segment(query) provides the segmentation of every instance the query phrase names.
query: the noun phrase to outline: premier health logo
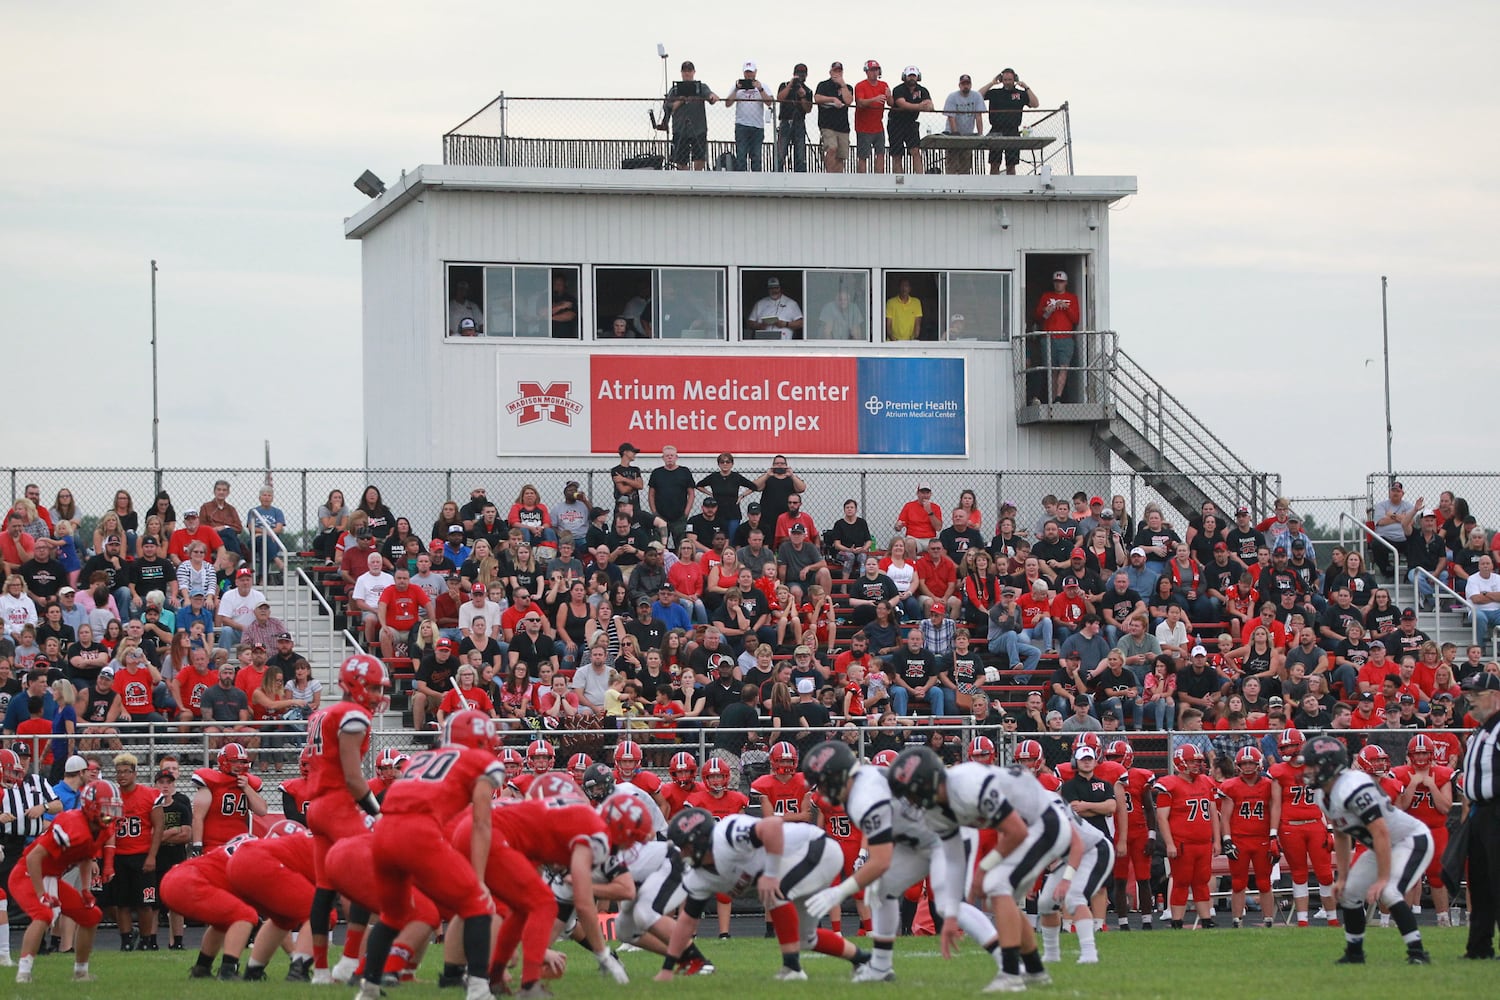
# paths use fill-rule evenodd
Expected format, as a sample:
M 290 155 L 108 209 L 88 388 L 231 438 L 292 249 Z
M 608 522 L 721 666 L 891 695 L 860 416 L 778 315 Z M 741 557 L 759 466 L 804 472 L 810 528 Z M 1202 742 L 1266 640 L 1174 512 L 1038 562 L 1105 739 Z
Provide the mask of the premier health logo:
M 941 399 L 933 398 L 917 400 L 905 400 L 883 399 L 873 393 L 862 404 L 863 409 L 873 417 L 920 419 L 952 419 L 958 417 L 962 411 L 960 401 L 951 398 Z
M 556 382 L 543 387 L 539 382 L 517 381 L 518 398 L 508 403 L 506 408 L 508 413 L 516 417 L 516 426 L 525 426 L 545 419 L 570 427 L 572 416 L 581 414 L 583 408 L 581 403 L 571 398 L 571 382 Z

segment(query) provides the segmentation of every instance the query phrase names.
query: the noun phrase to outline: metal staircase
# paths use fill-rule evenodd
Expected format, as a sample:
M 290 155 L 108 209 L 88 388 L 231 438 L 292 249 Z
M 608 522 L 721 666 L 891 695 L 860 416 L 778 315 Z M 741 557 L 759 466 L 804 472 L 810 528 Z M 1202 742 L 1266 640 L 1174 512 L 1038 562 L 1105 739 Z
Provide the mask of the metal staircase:
M 1047 362 L 1044 333 L 1027 334 L 1012 341 L 1016 378 L 1017 419 L 1020 424 L 1089 423 L 1099 443 L 1137 473 L 1184 517 L 1195 515 L 1209 499 L 1228 512 L 1243 503 L 1258 517 L 1270 513 L 1279 490 L 1281 477 L 1256 470 L 1238 456 L 1161 383 L 1118 346 L 1117 335 L 1110 331 L 1077 332 L 1078 356 L 1068 368 L 1069 380 L 1061 401 L 1044 402 L 1055 371 Z

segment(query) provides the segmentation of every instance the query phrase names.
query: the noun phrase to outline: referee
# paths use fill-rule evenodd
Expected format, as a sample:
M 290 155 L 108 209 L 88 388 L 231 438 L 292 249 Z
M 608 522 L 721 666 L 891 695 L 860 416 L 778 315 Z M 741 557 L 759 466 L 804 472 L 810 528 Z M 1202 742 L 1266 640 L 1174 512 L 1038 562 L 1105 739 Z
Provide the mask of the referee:
M 7 881 L 25 846 L 46 830 L 53 815 L 61 811 L 62 805 L 54 791 L 40 775 L 27 773 L 22 758 L 15 750 L 30 747 L 22 741 L 0 753 L 0 848 L 5 851 L 5 859 L 0 864 L 0 876 Z
M 1500 674 L 1480 673 L 1465 682 L 1471 706 L 1470 712 L 1479 724 L 1470 737 L 1464 758 L 1463 787 L 1471 806 L 1467 829 L 1470 926 L 1464 958 L 1485 959 L 1496 957 L 1494 941 L 1500 896 Z

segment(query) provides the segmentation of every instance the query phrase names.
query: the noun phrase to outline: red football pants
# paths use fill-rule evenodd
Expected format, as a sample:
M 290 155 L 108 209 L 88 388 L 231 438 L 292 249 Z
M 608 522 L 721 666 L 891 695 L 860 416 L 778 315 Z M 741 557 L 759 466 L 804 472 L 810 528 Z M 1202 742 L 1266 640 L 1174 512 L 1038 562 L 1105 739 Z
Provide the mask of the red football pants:
M 541 978 L 545 952 L 550 941 L 557 910 L 555 895 L 541 879 L 534 863 L 506 843 L 492 843 L 484 881 L 497 900 L 512 911 L 502 923 L 491 969 L 500 970 L 508 965 L 519 943 L 523 949 L 522 982 L 531 982 Z
M 366 824 L 366 814 L 345 794 L 326 794 L 309 802 L 306 815 L 307 826 L 314 836 L 314 862 L 317 875 L 316 884 L 318 888 L 330 889 L 335 887 L 327 880 L 325 865 L 328 852 L 341 840 L 360 837 L 369 833 L 370 829 Z
M 466 856 L 458 852 L 443 834 L 442 827 L 434 817 L 420 814 L 387 814 L 375 825 L 373 855 L 381 922 L 398 929 L 415 919 L 418 910 L 413 900 L 413 887 L 427 894 L 439 907 L 465 919 L 494 913 L 490 897 Z
M 1250 872 L 1253 866 L 1259 891 L 1270 891 L 1272 887 L 1270 872 L 1277 859 L 1271 855 L 1269 838 L 1233 837 L 1239 858 L 1228 860 L 1233 892 L 1247 891 Z
M 1425 873 L 1430 883 L 1435 886 L 1441 885 L 1442 871 L 1442 858 L 1449 841 L 1449 832 L 1445 824 L 1428 828 L 1434 844 L 1434 850 L 1432 859 Z
M 1178 857 L 1169 859 L 1171 882 L 1169 902 L 1173 907 L 1187 905 L 1190 889 L 1194 901 L 1206 902 L 1210 899 L 1208 890 L 1212 867 L 1212 845 L 1208 842 L 1178 842 Z
M 312 910 L 315 887 L 301 874 L 265 856 L 238 852 L 230 859 L 227 871 L 230 889 L 283 930 L 292 931 L 300 927 Z
M 1283 854 L 1287 858 L 1289 872 L 1294 885 L 1307 885 L 1308 871 L 1312 870 L 1321 888 L 1331 892 L 1333 881 L 1330 835 L 1321 822 L 1308 822 L 1286 827 L 1278 832 Z
M 380 905 L 373 852 L 374 834 L 367 832 L 363 835 L 338 842 L 327 855 L 325 872 L 332 889 L 368 911 L 378 912 Z M 416 908 L 412 921 L 434 927 L 441 923 L 442 917 L 431 900 L 419 891 L 414 891 L 412 905 Z
M 50 924 L 54 917 L 54 912 L 50 907 L 44 906 L 36 893 L 30 876 L 24 864 L 18 862 L 11 872 L 8 881 L 10 895 L 21 909 L 33 920 Z M 56 893 L 63 915 L 72 919 L 80 926 L 90 928 L 97 926 L 102 918 L 102 912 L 96 905 L 86 902 L 78 890 L 58 879 Z M 5 895 L 0 893 L 0 908 L 5 906 Z
M 254 908 L 229 891 L 213 883 L 191 864 L 175 866 L 162 880 L 159 893 L 162 903 L 188 920 L 200 922 L 223 932 L 238 922 L 256 923 L 258 915 Z M 310 899 L 304 915 L 312 908 Z
M 1149 881 L 1151 877 L 1151 860 L 1148 854 L 1148 829 L 1144 826 L 1139 829 L 1131 828 L 1127 830 L 1127 847 L 1125 851 L 1117 853 L 1113 877 L 1119 879 L 1141 881 Z

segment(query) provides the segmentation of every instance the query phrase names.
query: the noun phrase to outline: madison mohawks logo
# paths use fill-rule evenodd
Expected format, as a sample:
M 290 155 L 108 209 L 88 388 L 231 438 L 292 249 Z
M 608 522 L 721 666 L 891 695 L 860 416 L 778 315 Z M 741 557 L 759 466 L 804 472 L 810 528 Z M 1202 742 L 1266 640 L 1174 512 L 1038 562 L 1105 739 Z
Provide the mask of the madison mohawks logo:
M 556 382 L 543 387 L 539 382 L 517 381 L 518 398 L 507 404 L 507 412 L 515 416 L 518 427 L 541 421 L 543 417 L 560 424 L 571 426 L 571 416 L 581 413 L 583 405 L 570 397 L 572 382 Z

